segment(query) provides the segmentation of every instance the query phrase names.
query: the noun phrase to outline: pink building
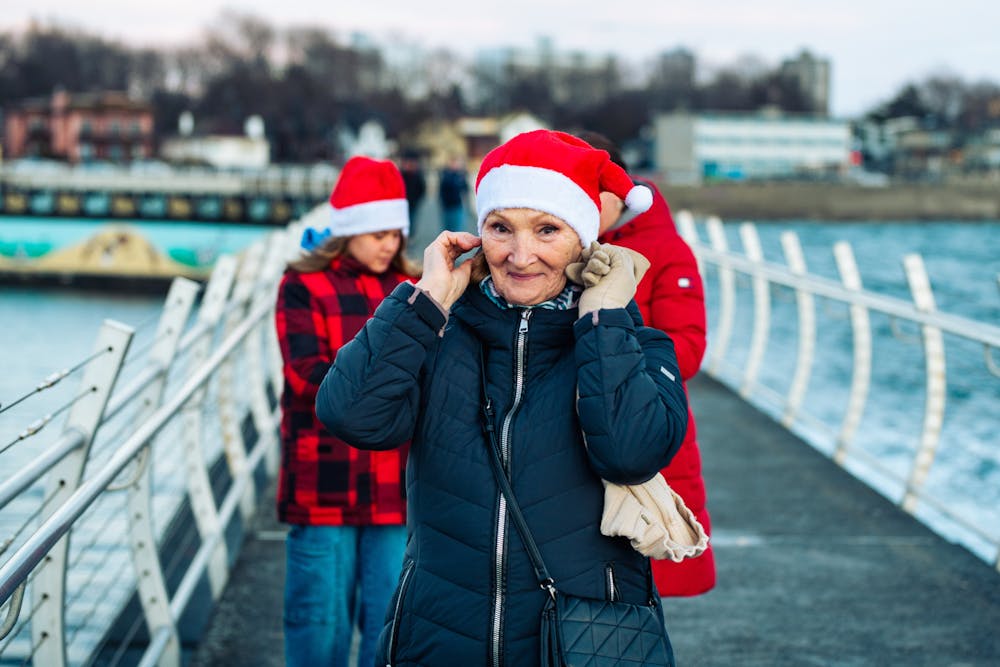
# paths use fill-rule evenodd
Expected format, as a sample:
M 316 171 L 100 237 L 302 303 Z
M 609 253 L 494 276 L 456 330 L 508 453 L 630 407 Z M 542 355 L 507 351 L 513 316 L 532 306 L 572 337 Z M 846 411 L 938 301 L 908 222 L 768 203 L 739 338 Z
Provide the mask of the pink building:
M 25 100 L 4 111 L 4 157 L 8 159 L 31 156 L 61 159 L 74 163 L 96 159 L 117 162 L 125 162 L 153 157 L 153 111 L 150 104 L 129 99 L 123 92 L 105 92 L 72 94 L 57 90 L 50 98 L 36 98 Z

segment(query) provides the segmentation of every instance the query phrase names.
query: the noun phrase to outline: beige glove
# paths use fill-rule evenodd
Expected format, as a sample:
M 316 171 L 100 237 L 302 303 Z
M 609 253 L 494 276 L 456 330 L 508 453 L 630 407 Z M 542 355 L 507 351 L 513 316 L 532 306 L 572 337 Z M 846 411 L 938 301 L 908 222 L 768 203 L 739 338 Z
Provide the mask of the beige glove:
M 704 529 L 684 503 L 680 496 L 671 489 L 661 474 L 657 474 L 650 480 L 640 485 L 624 486 L 605 482 L 605 499 L 601 527 L 602 534 L 609 536 L 623 536 L 629 538 L 633 547 L 641 554 L 656 559 L 669 559 L 677 563 L 688 557 L 697 557 L 707 549 L 709 539 Z
M 650 265 L 649 261 L 641 254 L 633 250 L 609 244 L 600 244 L 595 241 L 582 253 L 582 261 L 571 264 L 565 268 L 567 278 L 585 287 L 579 302 L 580 317 L 603 308 L 621 308 L 626 306 L 634 295 L 638 284 Z

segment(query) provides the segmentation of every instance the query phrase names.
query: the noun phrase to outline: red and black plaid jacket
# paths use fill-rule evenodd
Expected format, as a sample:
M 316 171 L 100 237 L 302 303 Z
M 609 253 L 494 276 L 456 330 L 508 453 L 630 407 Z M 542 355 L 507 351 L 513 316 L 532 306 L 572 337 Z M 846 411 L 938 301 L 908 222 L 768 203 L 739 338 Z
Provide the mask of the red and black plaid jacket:
M 277 498 L 278 518 L 287 523 L 317 525 L 405 524 L 405 463 L 407 446 L 380 452 L 357 450 L 329 434 L 315 417 L 314 402 L 320 385 L 341 346 L 352 339 L 394 287 L 408 278 L 391 270 L 378 276 L 350 257 L 337 258 L 327 270 L 307 273 L 287 270 L 280 284 L 276 309 L 277 332 L 284 363 L 284 382 L 281 429 L 282 459 Z

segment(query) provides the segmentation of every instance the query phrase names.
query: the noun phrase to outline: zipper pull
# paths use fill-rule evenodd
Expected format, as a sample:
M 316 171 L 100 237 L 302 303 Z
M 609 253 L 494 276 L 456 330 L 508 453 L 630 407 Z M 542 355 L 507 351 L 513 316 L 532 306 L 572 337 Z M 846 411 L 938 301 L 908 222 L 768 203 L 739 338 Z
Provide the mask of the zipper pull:
M 518 333 L 526 333 L 528 330 L 528 321 L 533 311 L 530 309 L 525 309 L 522 314 L 519 326 Z

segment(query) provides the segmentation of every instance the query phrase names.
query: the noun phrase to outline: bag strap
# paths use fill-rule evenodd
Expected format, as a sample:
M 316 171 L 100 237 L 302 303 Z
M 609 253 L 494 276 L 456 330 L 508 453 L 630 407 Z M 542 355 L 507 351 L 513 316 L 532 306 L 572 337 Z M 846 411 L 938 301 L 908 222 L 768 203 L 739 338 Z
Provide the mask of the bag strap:
M 518 504 L 506 472 L 500 459 L 500 452 L 495 427 L 495 414 L 491 400 L 488 394 L 485 360 L 485 353 L 481 346 L 479 356 L 482 387 L 482 398 L 481 413 L 483 430 L 487 437 L 488 456 L 493 474 L 506 501 L 509 513 L 524 543 L 540 586 L 554 599 L 556 592 L 554 582 L 547 569 Z

